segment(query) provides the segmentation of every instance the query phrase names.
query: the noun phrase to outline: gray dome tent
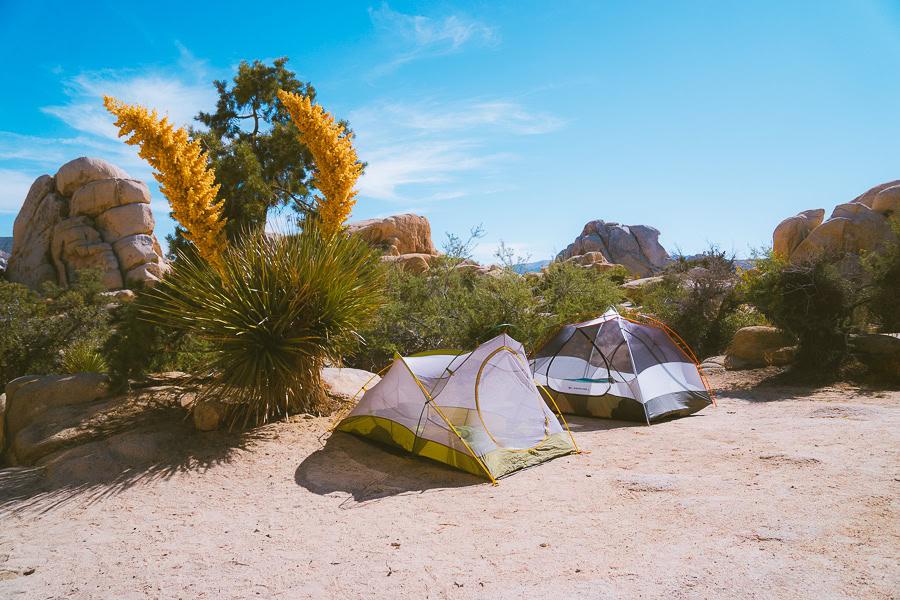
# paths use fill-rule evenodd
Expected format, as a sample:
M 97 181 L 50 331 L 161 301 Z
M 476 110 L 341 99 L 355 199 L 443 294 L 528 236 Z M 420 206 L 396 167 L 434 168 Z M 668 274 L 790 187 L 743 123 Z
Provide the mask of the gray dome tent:
M 715 401 L 708 383 L 690 349 L 665 325 L 648 317 L 623 315 L 611 307 L 603 316 L 579 323 L 565 325 L 532 356 L 531 365 L 536 382 L 542 386 L 543 393 L 555 402 L 561 412 L 587 416 L 648 422 L 671 416 L 682 416 L 697 412 Z

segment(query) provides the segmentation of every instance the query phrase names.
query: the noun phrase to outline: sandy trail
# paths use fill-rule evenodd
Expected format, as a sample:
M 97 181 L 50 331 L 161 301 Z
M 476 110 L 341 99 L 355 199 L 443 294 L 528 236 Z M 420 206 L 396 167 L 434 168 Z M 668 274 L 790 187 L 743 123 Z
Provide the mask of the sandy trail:
M 580 447 L 591 453 L 565 457 L 507 478 L 498 486 L 436 464 L 391 453 L 341 432 L 320 443 L 327 419 L 311 419 L 270 425 L 249 436 L 194 433 L 181 424 L 171 425 L 183 448 L 166 461 L 128 470 L 114 478 L 99 474 L 87 481 L 59 474 L 46 478 L 13 469 L 5 470 L 0 499 L 0 597 L 325 598 L 849 598 L 900 598 L 900 392 L 875 392 L 843 387 L 816 390 L 770 385 L 741 389 L 741 375 L 713 376 L 720 403 L 688 418 L 647 426 L 579 418 L 569 419 Z

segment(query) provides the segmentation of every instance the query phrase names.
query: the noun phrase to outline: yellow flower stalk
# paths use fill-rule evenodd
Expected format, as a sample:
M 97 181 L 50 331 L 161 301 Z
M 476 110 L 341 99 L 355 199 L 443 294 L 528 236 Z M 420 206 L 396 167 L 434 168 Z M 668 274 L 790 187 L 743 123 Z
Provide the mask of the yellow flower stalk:
M 316 204 L 321 218 L 323 231 L 327 234 L 336 232 L 350 215 L 357 193 L 353 188 L 364 167 L 359 163 L 349 135 L 343 135 L 344 129 L 331 114 L 324 111 L 321 106 L 312 104 L 308 97 L 280 90 L 278 94 L 302 135 L 299 139 L 309 148 L 318 171 L 312 183 L 325 197 L 315 196 Z
M 112 97 L 104 96 L 104 107 L 117 118 L 115 124 L 119 129 L 119 137 L 130 135 L 127 144 L 140 146 L 139 156 L 144 159 L 155 169 L 154 176 L 159 183 L 161 191 L 169 201 L 176 219 L 187 232 L 186 238 L 194 244 L 200 256 L 214 265 L 219 265 L 220 256 L 226 245 L 224 230 L 225 219 L 221 218 L 222 202 L 215 202 L 219 186 L 214 184 L 215 176 L 214 171 L 208 167 L 207 156 L 202 150 L 198 141 L 190 141 L 186 127 L 176 129 L 164 117 L 160 122 L 155 109 L 151 112 L 141 105 L 128 105 Z

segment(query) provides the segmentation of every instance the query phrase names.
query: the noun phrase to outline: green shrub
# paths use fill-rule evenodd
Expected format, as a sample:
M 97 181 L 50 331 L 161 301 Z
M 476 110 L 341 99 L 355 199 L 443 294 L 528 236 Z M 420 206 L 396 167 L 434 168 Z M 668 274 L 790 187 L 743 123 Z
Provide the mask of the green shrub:
M 64 373 L 104 373 L 108 371 L 108 366 L 106 361 L 94 342 L 90 340 L 81 340 L 65 349 L 62 353 L 61 368 Z
M 612 270 L 600 273 L 592 269 L 569 262 L 552 262 L 546 269 L 542 278 L 536 280 L 535 293 L 541 300 L 541 311 L 553 315 L 551 327 L 571 322 L 582 316 L 604 312 L 611 306 L 624 301 L 624 294 L 618 285 L 626 279 L 628 272 L 624 267 L 618 266 Z
M 196 335 L 183 329 L 177 329 L 148 320 L 147 314 L 151 314 L 162 308 L 158 299 L 146 293 L 146 288 L 135 289 L 136 298 L 133 302 L 123 303 L 112 311 L 111 333 L 103 347 L 102 351 L 109 368 L 111 383 L 115 388 L 126 389 L 130 381 L 148 373 L 158 372 L 181 371 L 190 373 L 199 372 L 203 367 L 208 346 Z
M 646 287 L 641 296 L 642 311 L 650 313 L 662 321 L 680 336 L 699 358 L 720 354 L 728 347 L 736 331 L 742 327 L 764 324 L 766 318 L 745 304 L 737 289 L 738 277 L 734 269 L 734 259 L 712 247 L 698 259 L 688 260 L 682 257 L 666 270 L 661 281 Z
M 793 264 L 769 251 L 756 264 L 756 268 L 743 274 L 740 287 L 749 302 L 777 327 L 797 338 L 799 342 L 798 368 L 812 370 L 832 369 L 841 365 L 846 357 L 849 333 L 854 329 L 853 317 L 859 298 L 859 293 L 851 282 L 841 274 L 835 263 L 837 257 L 824 254 L 809 262 Z
M 887 244 L 882 252 L 870 254 L 863 260 L 870 280 L 864 291 L 870 322 L 878 326 L 883 332 L 900 332 L 900 217 L 895 216 L 891 220 L 891 226 L 898 240 Z
M 190 332 L 208 345 L 203 373 L 211 378 L 201 395 L 229 402 L 231 422 L 258 423 L 296 411 L 320 411 L 326 406 L 319 372 L 326 360 L 338 364 L 345 349 L 353 343 L 357 330 L 372 318 L 382 302 L 382 271 L 379 256 L 357 237 L 323 234 L 315 222 L 307 219 L 296 234 L 271 236 L 261 231 L 243 235 L 224 252 L 220 271 L 199 259 L 181 255 L 172 272 L 147 295 L 157 301 L 142 307 L 147 318 L 162 326 Z
M 82 343 L 98 346 L 108 334 L 109 315 L 106 306 L 110 299 L 100 294 L 106 290 L 101 281 L 102 273 L 98 270 L 80 270 L 70 289 L 63 289 L 45 282 L 41 295 L 22 285 L 0 280 L 0 386 L 19 376 L 60 373 L 63 369 L 63 350 Z
M 622 274 L 600 273 L 572 264 L 553 262 L 542 276 L 522 277 L 509 268 L 486 275 L 454 267 L 459 261 L 453 257 L 438 257 L 426 273 L 416 274 L 397 269 L 389 269 L 386 285 L 387 304 L 361 333 L 363 341 L 347 364 L 370 370 L 378 370 L 390 361 L 395 353 L 406 355 L 439 348 L 467 350 L 505 330 L 530 350 L 558 326 L 583 314 L 601 312 L 624 298 L 613 278 Z

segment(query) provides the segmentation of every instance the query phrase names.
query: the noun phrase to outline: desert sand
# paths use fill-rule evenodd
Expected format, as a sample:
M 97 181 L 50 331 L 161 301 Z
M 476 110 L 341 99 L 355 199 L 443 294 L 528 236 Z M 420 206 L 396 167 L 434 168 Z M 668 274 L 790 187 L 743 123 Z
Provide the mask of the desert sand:
M 125 433 L 117 443 L 134 447 L 134 460 L 115 469 L 90 469 L 90 447 L 77 468 L 0 470 L 0 598 L 769 598 L 900 598 L 900 392 L 841 386 L 816 389 L 766 382 L 774 370 L 712 376 L 719 404 L 690 417 L 647 426 L 574 417 L 568 419 L 583 454 L 564 457 L 503 479 L 499 486 L 434 463 L 397 454 L 342 433 L 321 437 L 330 420 L 303 417 L 243 434 L 193 432 L 184 421 L 163 421 L 158 431 Z M 171 436 L 170 450 L 161 455 L 143 452 L 142 436 Z

